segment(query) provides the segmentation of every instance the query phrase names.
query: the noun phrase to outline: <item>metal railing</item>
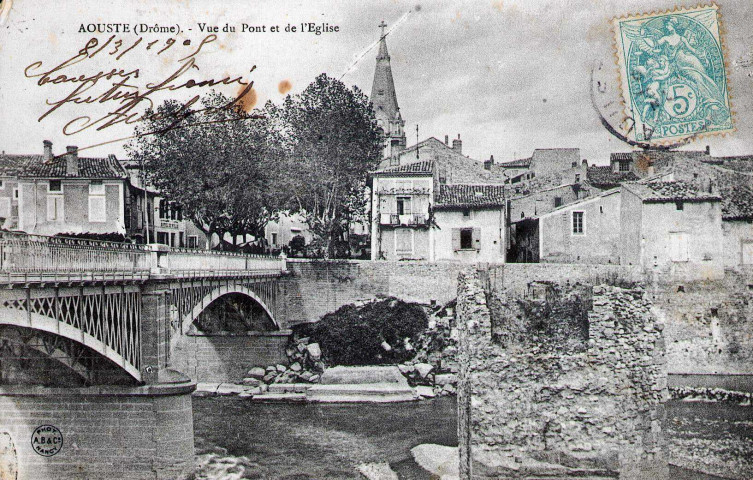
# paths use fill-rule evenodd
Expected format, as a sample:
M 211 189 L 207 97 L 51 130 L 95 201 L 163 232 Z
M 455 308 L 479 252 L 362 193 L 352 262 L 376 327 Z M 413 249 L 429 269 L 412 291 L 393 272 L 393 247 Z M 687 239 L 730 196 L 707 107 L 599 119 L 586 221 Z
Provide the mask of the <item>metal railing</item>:
M 241 274 L 255 273 L 266 274 L 278 274 L 286 270 L 286 259 L 282 257 L 182 248 L 172 248 L 162 245 L 145 245 L 37 235 L 0 231 L 0 280 L 5 279 L 17 282 L 57 279 L 62 280 L 94 280 L 112 278 L 147 278 L 154 273 L 178 276 L 194 276 L 207 273 L 235 272 Z
M 127 243 L 109 242 L 63 237 L 32 235 L 10 232 L 0 232 L 0 272 L 7 273 L 133 273 L 148 273 L 150 269 L 150 252 L 146 246 Z
M 171 273 L 186 272 L 226 272 L 230 271 L 243 272 L 251 271 L 256 272 L 279 273 L 286 270 L 286 258 L 275 256 L 206 250 L 179 248 L 172 248 L 167 254 L 167 267 Z

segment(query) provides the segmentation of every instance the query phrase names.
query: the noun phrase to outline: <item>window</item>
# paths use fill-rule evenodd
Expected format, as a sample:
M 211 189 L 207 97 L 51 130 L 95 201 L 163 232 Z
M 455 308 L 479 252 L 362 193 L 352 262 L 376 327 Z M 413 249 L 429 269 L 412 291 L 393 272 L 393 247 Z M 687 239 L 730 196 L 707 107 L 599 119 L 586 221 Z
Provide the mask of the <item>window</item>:
M 105 193 L 105 187 L 102 181 L 93 180 L 89 185 L 89 195 L 104 195 Z
M 688 235 L 684 232 L 670 232 L 670 260 L 677 262 L 685 262 L 689 260 L 688 247 Z
M 194 235 L 190 235 L 187 237 L 188 243 L 188 248 L 198 248 L 198 236 Z
M 473 249 L 473 229 L 461 229 L 460 234 L 460 249 Z
M 48 191 L 51 192 L 55 192 L 62 193 L 62 185 L 61 180 L 50 180 L 48 186 Z
M 18 199 L 19 197 L 19 187 L 15 187 L 13 190 L 13 197 L 14 199 Z
M 106 197 L 103 195 L 90 195 L 88 200 L 89 216 L 89 222 L 106 222 L 107 215 L 106 214 Z
M 584 212 L 580 211 L 573 211 L 572 214 L 572 234 L 584 234 Z
M 89 222 L 96 223 L 106 222 L 107 218 L 106 209 L 105 185 L 100 181 L 95 180 L 90 182 L 89 186 L 88 209 L 88 216 Z
M 575 174 L 575 183 L 580 183 L 581 180 L 579 179 L 581 178 L 580 174 Z
M 684 205 L 683 201 L 677 201 L 675 202 L 676 208 L 676 210 L 680 211 L 684 210 Z
M 4 180 L 0 179 L 0 189 L 4 189 Z
M 556 208 L 561 206 L 562 204 L 562 197 L 555 197 L 554 200 L 554 207 Z
M 629 171 L 630 167 L 629 162 L 624 161 L 620 161 L 622 162 L 619 162 L 619 171 L 621 172 L 625 172 Z
M 470 209 L 463 209 L 463 217 L 468 218 L 470 217 Z
M 272 233 L 271 234 L 271 241 L 272 245 L 276 246 L 278 241 L 278 233 L 274 232 Z
M 397 215 L 406 215 L 411 213 L 411 197 L 397 197 Z
M 61 195 L 47 195 L 47 221 L 63 221 L 64 217 L 64 197 Z
M 396 253 L 406 253 L 411 254 L 413 251 L 413 231 L 409 229 L 396 229 L 395 232 L 395 249 Z

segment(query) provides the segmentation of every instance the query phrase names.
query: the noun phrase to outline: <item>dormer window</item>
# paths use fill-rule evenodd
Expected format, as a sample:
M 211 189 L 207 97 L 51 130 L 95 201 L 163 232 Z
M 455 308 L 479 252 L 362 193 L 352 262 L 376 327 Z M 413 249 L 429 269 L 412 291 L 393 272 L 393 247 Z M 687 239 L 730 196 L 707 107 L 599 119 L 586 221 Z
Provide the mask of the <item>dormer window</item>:
M 50 192 L 62 192 L 62 185 L 61 180 L 51 180 L 49 181 L 48 190 Z

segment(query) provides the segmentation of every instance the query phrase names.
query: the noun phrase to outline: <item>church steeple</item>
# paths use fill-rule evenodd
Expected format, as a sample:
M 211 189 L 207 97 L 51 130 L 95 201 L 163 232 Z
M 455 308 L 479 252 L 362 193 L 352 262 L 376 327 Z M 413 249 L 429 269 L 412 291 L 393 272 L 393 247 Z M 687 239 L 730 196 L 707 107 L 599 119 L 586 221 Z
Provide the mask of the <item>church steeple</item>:
M 394 156 L 407 146 L 404 131 L 404 122 L 400 114 L 386 41 L 385 29 L 386 25 L 383 20 L 379 26 L 382 29 L 371 95 L 371 100 L 373 104 L 378 122 L 385 133 L 385 156 Z

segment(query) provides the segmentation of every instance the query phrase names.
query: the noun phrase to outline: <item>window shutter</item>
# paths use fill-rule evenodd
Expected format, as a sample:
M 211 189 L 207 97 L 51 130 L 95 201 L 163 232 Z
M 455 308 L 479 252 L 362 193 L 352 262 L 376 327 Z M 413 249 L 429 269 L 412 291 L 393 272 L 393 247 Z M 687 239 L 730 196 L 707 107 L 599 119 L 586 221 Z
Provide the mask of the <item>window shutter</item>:
M 460 244 L 460 230 L 459 228 L 456 228 L 452 229 L 452 247 L 454 251 L 456 251 L 460 250 L 461 245 Z
M 480 250 L 481 242 L 481 232 L 480 234 L 481 229 L 477 227 L 474 227 L 472 233 L 473 242 L 473 246 L 476 250 Z
M 63 216 L 63 197 L 59 195 L 48 195 L 47 198 L 47 221 L 55 221 L 62 220 Z
M 97 195 L 95 196 L 89 196 L 89 222 L 106 222 L 106 196 Z

